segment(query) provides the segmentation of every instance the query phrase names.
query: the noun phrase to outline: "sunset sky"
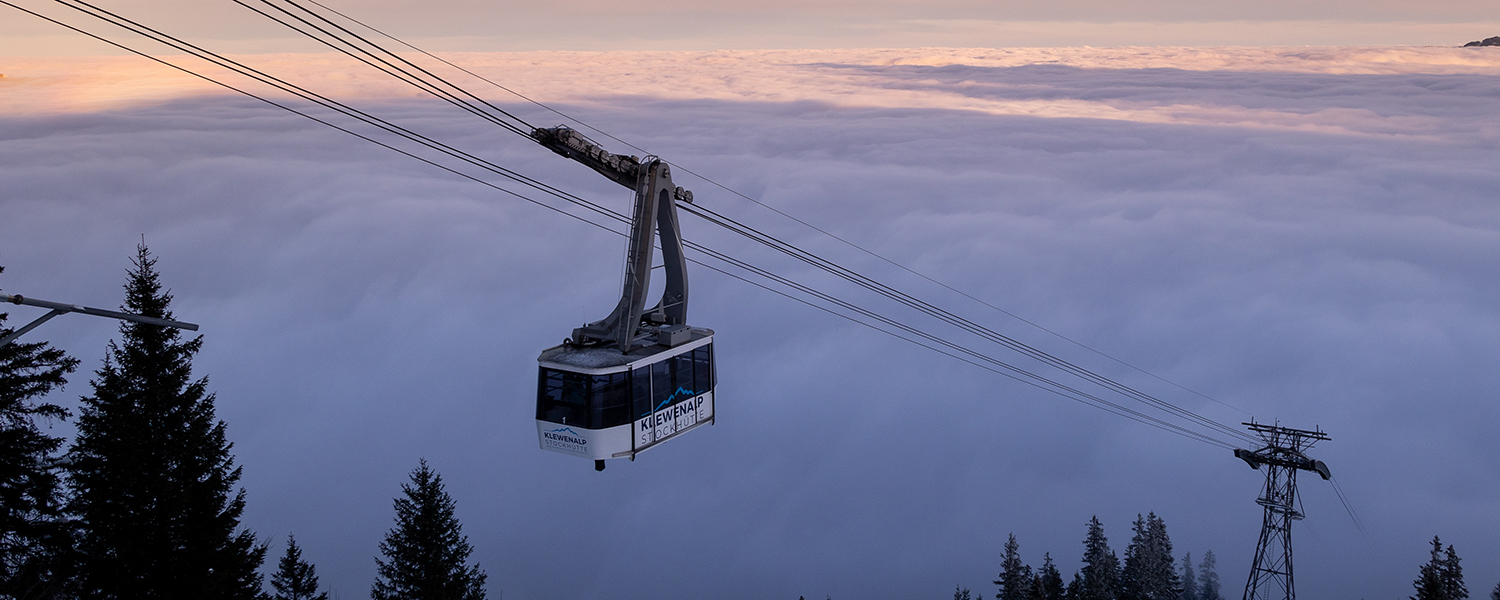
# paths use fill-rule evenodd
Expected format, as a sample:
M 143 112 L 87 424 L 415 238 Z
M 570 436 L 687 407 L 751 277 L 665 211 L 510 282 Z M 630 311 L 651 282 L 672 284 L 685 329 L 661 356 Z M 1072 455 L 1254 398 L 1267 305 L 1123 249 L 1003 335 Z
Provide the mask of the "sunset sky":
M 471 0 L 428 0 L 419 4 L 398 0 L 343 0 L 328 5 L 377 22 L 400 26 L 403 35 L 435 49 L 488 51 L 561 50 L 681 50 L 884 47 L 1013 47 L 1167 45 L 1454 45 L 1500 32 L 1500 3 L 1483 0 L 1382 0 L 1150 1 L 1066 0 L 989 1 L 982 0 L 884 1 L 823 0 L 607 2 L 595 0 L 563 0 L 547 2 L 494 2 Z M 313 48 L 272 25 L 245 18 L 248 11 L 226 0 L 110 0 L 99 5 L 149 18 L 172 31 L 218 41 L 222 51 L 273 52 Z M 0 19 L 0 55 L 94 54 L 99 47 L 30 19 Z M 50 3 L 27 0 L 26 6 L 45 7 Z
M 1298 588 L 1305 598 L 1406 598 L 1433 534 L 1456 546 L 1476 599 L 1500 582 L 1499 302 L 1500 190 L 1500 48 L 1460 49 L 1462 42 L 1500 34 L 1500 7 L 1492 2 L 1396 2 L 656 3 L 641 13 L 628 3 L 563 2 L 514 8 L 479 2 L 329 3 L 435 50 L 492 80 L 990 303 L 1189 389 L 1159 381 L 923 280 L 690 176 L 678 178 L 704 204 L 992 327 L 1229 425 L 1254 418 L 1331 433 L 1313 454 L 1328 463 L 1365 525 L 1359 530 L 1323 480 L 1301 478 L 1307 519 L 1295 529 Z M 616 302 L 621 238 L 0 6 L 0 290 L 101 307 L 118 306 L 129 258 L 144 234 L 182 319 L 201 324 L 205 344 L 195 372 L 208 376 L 249 492 L 244 525 L 277 548 L 292 533 L 338 599 L 366 596 L 398 486 L 422 457 L 444 476 L 495 598 L 949 598 L 956 584 L 992 597 L 1004 537 L 1014 532 L 1033 566 L 1048 552 L 1071 578 L 1089 517 L 1098 516 L 1118 554 L 1138 513 L 1164 517 L 1177 554 L 1215 551 L 1226 598 L 1240 597 L 1259 530 L 1262 476 L 1228 453 L 1032 389 L 702 269 L 692 271 L 692 323 L 718 331 L 718 422 L 597 474 L 586 461 L 538 450 L 533 415 L 536 354 Z M 586 198 L 622 210 L 630 193 L 537 146 L 282 32 L 232 2 L 101 3 Z M 27 335 L 65 348 L 85 365 L 55 401 L 76 407 L 116 325 L 70 314 Z M 690 217 L 684 236 L 885 310 L 899 311 Z M 569 121 L 475 79 L 454 80 L 537 126 Z M 179 56 L 172 61 L 280 101 L 286 97 Z M 108 29 L 45 2 L 20 2 L 101 34 Z M 149 43 L 111 32 L 110 37 L 155 54 Z M 38 315 L 14 306 L 11 324 Z

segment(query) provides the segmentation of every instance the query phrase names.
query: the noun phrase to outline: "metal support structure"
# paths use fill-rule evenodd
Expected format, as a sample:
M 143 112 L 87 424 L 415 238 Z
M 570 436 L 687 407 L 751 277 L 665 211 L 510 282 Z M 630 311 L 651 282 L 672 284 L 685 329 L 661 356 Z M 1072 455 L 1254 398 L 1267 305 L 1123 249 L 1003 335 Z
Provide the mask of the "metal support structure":
M 7 302 L 18 305 L 25 305 L 51 309 L 48 313 L 36 319 L 5 337 L 0 339 L 0 346 L 6 345 L 45 322 L 59 315 L 74 312 L 146 324 L 195 331 L 199 329 L 198 325 L 194 324 L 133 314 L 42 300 L 0 292 L 0 302 Z
M 655 326 L 686 326 L 688 290 L 685 258 L 676 207 L 676 201 L 692 202 L 692 193 L 673 184 L 669 165 L 654 157 L 641 158 L 609 153 L 570 128 L 560 127 L 533 130 L 532 138 L 557 153 L 588 166 L 611 180 L 636 191 L 627 248 L 624 280 L 620 301 L 607 317 L 574 329 L 571 339 L 576 344 L 615 344 L 623 354 L 647 342 L 652 335 L 659 335 Z M 658 239 L 662 250 L 665 284 L 662 297 L 653 308 L 646 308 L 646 295 L 649 288 L 654 250 Z
M 1243 423 L 1263 440 L 1264 447 L 1255 451 L 1236 449 L 1234 454 L 1255 469 L 1266 466 L 1266 482 L 1261 496 L 1256 502 L 1264 508 L 1263 526 L 1244 593 L 1243 600 L 1295 600 L 1291 523 L 1305 516 L 1295 508 L 1298 504 L 1296 477 L 1298 470 L 1316 471 L 1325 481 L 1332 475 L 1324 462 L 1309 458 L 1304 453 L 1317 442 L 1331 439 L 1321 432 L 1252 423 Z

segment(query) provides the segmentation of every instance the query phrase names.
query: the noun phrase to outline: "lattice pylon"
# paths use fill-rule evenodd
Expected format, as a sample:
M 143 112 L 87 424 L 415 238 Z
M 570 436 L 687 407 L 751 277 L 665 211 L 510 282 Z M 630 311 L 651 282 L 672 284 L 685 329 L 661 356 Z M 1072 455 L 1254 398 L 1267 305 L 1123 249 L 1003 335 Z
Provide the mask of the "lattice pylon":
M 1266 484 L 1257 503 L 1263 507 L 1263 524 L 1253 563 L 1243 596 L 1244 600 L 1295 600 L 1295 593 L 1291 531 L 1293 521 L 1302 519 L 1303 515 L 1294 508 L 1298 505 L 1296 476 L 1298 470 L 1313 470 L 1325 479 L 1330 477 L 1327 465 L 1306 456 L 1304 452 L 1318 441 L 1330 439 L 1323 432 L 1299 430 L 1275 426 L 1252 423 L 1245 424 L 1261 438 L 1266 446 L 1256 451 L 1236 450 L 1234 454 L 1255 468 L 1266 467 Z

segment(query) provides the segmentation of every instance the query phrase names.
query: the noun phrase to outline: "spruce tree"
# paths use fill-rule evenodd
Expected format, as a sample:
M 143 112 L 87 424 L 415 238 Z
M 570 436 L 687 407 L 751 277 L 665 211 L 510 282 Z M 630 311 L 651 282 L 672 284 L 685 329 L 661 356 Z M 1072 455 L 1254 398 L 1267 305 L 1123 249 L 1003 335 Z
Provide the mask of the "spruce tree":
M 74 371 L 79 362 L 43 342 L 23 343 L 18 340 L 0 347 L 0 598 L 50 598 L 64 596 L 68 581 L 66 554 L 72 549 L 68 525 L 63 513 L 62 489 L 56 454 L 64 440 L 47 434 L 38 425 L 38 420 L 63 420 L 71 415 L 63 407 L 37 400 L 65 384 L 65 375 Z M 12 334 L 14 329 L 4 326 L 9 314 L 0 313 L 0 339 Z
M 1181 577 L 1182 591 L 1179 596 L 1180 600 L 1199 600 L 1198 588 L 1190 553 L 1185 553 L 1182 564 L 1182 572 Z
M 1224 600 L 1221 591 L 1221 587 L 1216 569 L 1216 558 L 1211 550 L 1206 550 L 1200 564 L 1198 590 L 1200 600 Z
M 1491 600 L 1500 600 L 1500 583 L 1497 583 L 1494 589 L 1490 594 Z
M 1176 571 L 1171 543 L 1163 520 L 1151 512 L 1145 518 L 1139 516 L 1133 526 L 1134 535 L 1126 553 L 1125 564 L 1121 576 L 1121 597 L 1127 600 L 1177 600 L 1181 593 L 1181 584 Z
M 1001 569 L 998 579 L 992 582 L 1000 587 L 996 597 L 999 600 L 1029 600 L 1033 583 L 1031 569 L 1019 558 L 1018 545 L 1013 532 L 1004 547 Z
M 179 330 L 128 322 L 121 325 L 120 343 L 110 342 L 105 360 L 92 381 L 93 395 L 83 398 L 77 435 L 71 448 L 70 484 L 73 492 L 69 510 L 79 520 L 79 559 L 81 594 L 84 598 L 187 600 L 252 599 L 260 597 L 261 577 L 258 571 L 267 551 L 249 531 L 240 530 L 240 518 L 245 505 L 245 491 L 236 488 L 242 470 L 235 466 L 224 423 L 215 417 L 215 396 L 207 391 L 207 378 L 192 379 L 192 357 L 201 349 L 202 337 L 182 341 Z M 170 319 L 171 295 L 163 289 L 152 254 L 141 244 L 129 274 L 123 311 Z
M 1143 574 L 1143 563 L 1146 559 L 1142 556 L 1145 552 L 1147 529 L 1145 517 L 1138 513 L 1137 519 L 1132 525 L 1132 538 L 1126 549 L 1123 564 L 1120 575 L 1120 600 L 1146 600 L 1141 592 Z
M 301 548 L 297 545 L 293 536 L 289 535 L 286 552 L 279 561 L 277 571 L 272 575 L 271 583 L 275 593 L 271 596 L 271 600 L 328 600 L 328 593 L 318 593 L 318 579 L 313 565 L 303 560 Z
M 953 600 L 973 600 L 971 596 L 971 591 L 967 588 L 961 588 L 956 585 Z
M 1065 592 L 1064 583 L 1061 575 L 1050 557 L 1050 553 L 1044 553 L 1044 562 L 1037 576 L 1040 586 L 1042 600 L 1063 600 Z
M 1465 600 L 1470 596 L 1464 583 L 1461 564 L 1453 546 L 1449 545 L 1445 551 L 1443 560 L 1441 577 L 1445 596 L 1448 600 Z
M 466 565 L 472 550 L 455 515 L 455 501 L 445 492 L 441 477 L 422 460 L 410 476 L 411 484 L 402 484 L 403 497 L 395 498 L 396 524 L 379 545 L 385 560 L 376 559 L 378 575 L 371 592 L 374 600 L 484 600 L 486 575 L 477 565 Z
M 1088 524 L 1088 532 L 1084 542 L 1085 548 L 1082 567 L 1069 588 L 1069 600 L 1116 600 L 1118 596 L 1120 568 L 1118 558 L 1109 547 L 1100 522 L 1095 515 Z
M 1444 574 L 1444 565 L 1442 557 L 1442 545 L 1437 535 L 1432 539 L 1431 560 L 1420 568 L 1419 577 L 1412 583 L 1417 592 L 1411 600 L 1449 600 L 1445 587 Z

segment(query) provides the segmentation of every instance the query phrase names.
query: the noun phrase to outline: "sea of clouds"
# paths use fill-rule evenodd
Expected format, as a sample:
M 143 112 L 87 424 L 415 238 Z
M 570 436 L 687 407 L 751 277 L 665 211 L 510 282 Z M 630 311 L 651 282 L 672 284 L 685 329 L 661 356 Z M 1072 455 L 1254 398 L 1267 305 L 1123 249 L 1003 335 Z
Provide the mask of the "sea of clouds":
M 614 306 L 623 246 L 619 237 L 136 57 L 0 58 L 0 290 L 112 308 L 141 236 L 156 254 L 178 318 L 201 324 L 205 343 L 195 371 L 210 378 L 249 492 L 245 524 L 278 550 L 290 532 L 341 599 L 365 595 L 398 487 L 421 456 L 443 474 L 493 594 L 514 598 L 945 598 L 956 584 L 991 593 L 1005 535 L 1014 532 L 1029 563 L 1048 551 L 1070 577 L 1088 518 L 1098 514 L 1119 553 L 1138 512 L 1164 517 L 1178 553 L 1215 551 L 1228 597 L 1240 594 L 1260 526 L 1260 476 L 1222 449 L 1183 439 L 1003 379 L 700 268 L 692 272 L 691 322 L 719 332 L 718 423 L 597 474 L 586 461 L 538 450 L 534 424 L 535 354 Z M 911 268 L 1217 401 L 1175 388 L 929 283 L 678 171 L 700 203 L 1226 424 L 1253 418 L 1331 433 L 1319 448 L 1366 525 L 1359 532 L 1324 481 L 1302 477 L 1307 519 L 1296 526 L 1297 582 L 1305 596 L 1404 597 L 1434 533 L 1458 548 L 1476 597 L 1500 581 L 1500 473 L 1497 280 L 1500 53 L 1485 48 L 1262 48 L 966 49 L 473 53 L 448 56 L 482 75 Z M 242 60 L 620 211 L 630 193 L 538 147 L 332 55 L 256 55 Z M 59 401 L 75 407 L 116 326 L 75 314 L 52 321 L 26 338 L 49 340 L 85 361 Z M 684 235 L 918 324 L 924 322 L 688 217 Z M 475 79 L 454 80 L 538 126 L 568 121 Z M 1020 366 L 1023 359 L 934 328 Z M 12 323 L 40 314 L 13 307 Z

